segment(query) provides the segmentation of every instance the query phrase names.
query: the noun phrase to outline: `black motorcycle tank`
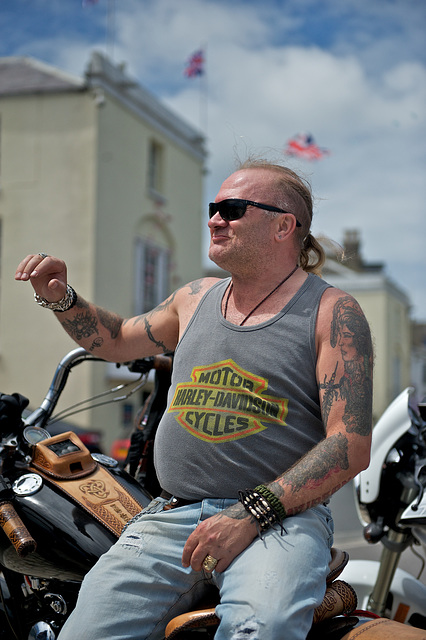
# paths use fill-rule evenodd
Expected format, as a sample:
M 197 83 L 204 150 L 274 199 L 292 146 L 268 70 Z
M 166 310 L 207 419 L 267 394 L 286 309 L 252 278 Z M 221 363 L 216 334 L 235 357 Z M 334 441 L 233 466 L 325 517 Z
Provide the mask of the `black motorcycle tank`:
M 57 487 L 43 479 L 41 488 L 32 495 L 16 496 L 14 500 L 15 509 L 37 543 L 37 550 L 24 558 L 20 558 L 5 536 L 0 536 L 0 562 L 6 567 L 17 572 L 43 578 L 56 578 L 62 580 L 82 580 L 84 576 L 102 554 L 106 552 L 117 539 L 115 535 L 80 505 Z M 143 507 L 149 502 L 149 497 L 144 494 L 134 479 L 127 480 L 127 473 L 122 477 L 117 477 L 121 485 L 136 497 Z M 13 483 L 21 474 L 17 473 L 8 479 Z M 124 475 L 117 471 L 117 476 Z

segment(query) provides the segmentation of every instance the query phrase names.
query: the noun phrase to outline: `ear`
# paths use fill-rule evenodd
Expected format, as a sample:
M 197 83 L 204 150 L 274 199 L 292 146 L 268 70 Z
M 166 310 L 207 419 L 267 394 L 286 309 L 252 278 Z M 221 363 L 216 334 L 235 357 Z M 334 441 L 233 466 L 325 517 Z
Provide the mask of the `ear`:
M 285 240 L 295 232 L 296 226 L 296 222 L 295 217 L 291 215 L 284 214 L 277 219 L 277 229 L 275 235 L 278 242 L 281 242 Z

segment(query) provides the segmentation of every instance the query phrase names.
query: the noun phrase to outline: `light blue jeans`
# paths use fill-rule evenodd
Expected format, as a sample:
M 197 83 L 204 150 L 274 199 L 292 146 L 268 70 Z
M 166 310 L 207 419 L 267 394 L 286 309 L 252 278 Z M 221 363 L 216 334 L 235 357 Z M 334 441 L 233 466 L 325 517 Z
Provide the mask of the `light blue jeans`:
M 304 640 L 312 624 L 313 610 L 323 599 L 333 536 L 332 518 L 328 507 L 320 505 L 284 521 L 285 533 L 281 535 L 280 529 L 271 529 L 261 538 L 256 538 L 250 546 L 236 558 L 224 572 L 209 574 L 182 567 L 181 556 L 185 542 L 199 522 L 234 504 L 235 500 L 211 499 L 163 512 L 165 500 L 158 498 L 150 503 L 126 528 L 118 541 L 98 562 L 83 581 L 76 608 L 61 632 L 59 640 L 158 640 L 163 638 L 166 625 L 174 617 L 193 608 L 204 592 L 214 584 L 220 589 L 221 603 L 215 611 L 221 620 L 215 640 Z

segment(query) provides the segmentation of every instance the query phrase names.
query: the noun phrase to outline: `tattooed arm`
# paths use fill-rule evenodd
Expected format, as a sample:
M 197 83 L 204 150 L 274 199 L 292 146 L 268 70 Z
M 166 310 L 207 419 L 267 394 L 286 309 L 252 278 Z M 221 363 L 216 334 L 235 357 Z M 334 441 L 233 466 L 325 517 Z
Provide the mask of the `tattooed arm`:
M 54 313 L 62 326 L 74 341 L 86 349 L 107 360 L 118 362 L 173 351 L 194 310 L 205 291 L 212 286 L 216 279 L 206 278 L 191 283 L 181 288 L 150 312 L 127 320 L 94 304 L 87 302 L 77 294 L 77 302 L 67 311 Z M 37 294 L 51 302 L 58 301 L 65 296 L 67 281 L 67 270 L 64 262 L 51 256 L 44 257 L 39 254 L 26 256 L 17 269 L 14 279 L 22 281 L 30 281 Z
M 369 327 L 364 315 L 357 302 L 350 296 L 336 289 L 330 289 L 325 292 L 320 307 L 317 324 L 317 376 L 325 433 L 326 437 L 290 469 L 268 487 L 280 498 L 289 515 L 297 513 L 324 501 L 361 471 L 368 466 L 370 452 L 372 419 L 372 386 L 373 352 Z

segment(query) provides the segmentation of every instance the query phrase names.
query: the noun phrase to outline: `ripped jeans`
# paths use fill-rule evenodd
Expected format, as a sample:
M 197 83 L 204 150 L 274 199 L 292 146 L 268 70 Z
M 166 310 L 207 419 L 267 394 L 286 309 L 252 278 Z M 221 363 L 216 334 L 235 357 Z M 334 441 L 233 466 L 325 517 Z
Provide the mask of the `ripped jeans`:
M 158 497 L 130 522 L 115 545 L 103 555 L 83 581 L 77 605 L 60 634 L 59 640 L 159 640 L 163 638 L 166 625 L 174 617 L 195 607 L 204 592 L 214 584 L 220 589 L 221 601 L 215 612 L 221 620 L 215 640 L 304 640 L 312 624 L 313 610 L 323 599 L 333 534 L 332 518 L 328 507 L 320 505 L 296 516 L 287 518 L 284 523 L 286 532 L 282 535 L 279 528 L 267 531 L 262 540 L 258 537 L 231 564 L 222 574 L 198 572 L 182 567 L 181 556 L 185 542 L 198 523 L 232 504 L 235 500 L 211 499 L 170 510 L 163 511 L 165 500 Z

